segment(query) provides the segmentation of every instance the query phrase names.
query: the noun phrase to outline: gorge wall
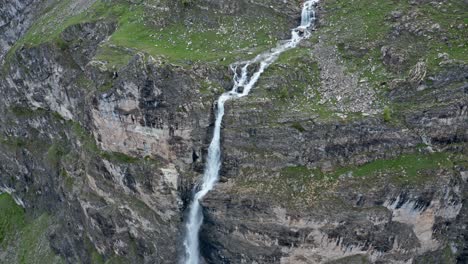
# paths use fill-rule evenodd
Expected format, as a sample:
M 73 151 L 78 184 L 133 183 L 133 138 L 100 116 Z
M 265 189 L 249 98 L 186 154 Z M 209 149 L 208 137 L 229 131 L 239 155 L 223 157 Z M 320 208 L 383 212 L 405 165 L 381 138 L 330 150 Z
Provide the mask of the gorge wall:
M 223 126 L 221 183 L 203 200 L 205 220 L 201 233 L 202 254 L 207 263 L 463 263 L 467 262 L 467 191 L 468 87 L 466 3 L 460 0 L 420 1 L 349 1 L 323 0 L 319 7 L 319 22 L 312 38 L 279 58 L 264 75 L 248 98 L 228 102 Z M 289 36 L 289 29 L 297 24 L 301 1 L 234 0 L 212 1 L 116 0 L 44 1 L 17 0 L 0 3 L 0 91 L 0 209 L 0 263 L 175 263 L 180 250 L 182 223 L 193 187 L 201 176 L 213 125 L 213 102 L 218 95 L 232 86 L 229 63 L 254 57 Z

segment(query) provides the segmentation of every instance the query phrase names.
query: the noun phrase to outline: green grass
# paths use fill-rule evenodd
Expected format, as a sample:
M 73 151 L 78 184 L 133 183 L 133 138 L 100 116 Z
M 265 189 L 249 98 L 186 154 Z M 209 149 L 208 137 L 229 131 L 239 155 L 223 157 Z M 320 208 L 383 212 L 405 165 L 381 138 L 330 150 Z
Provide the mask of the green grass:
M 417 263 L 433 264 L 437 264 L 444 263 L 442 264 L 460 263 L 458 262 L 457 261 L 457 255 L 456 255 L 452 252 L 451 247 L 448 245 L 442 249 L 432 253 L 432 254 L 425 255 L 416 259 Z
M 130 260 L 126 259 L 123 257 L 114 255 L 114 256 L 109 259 L 104 263 L 107 264 L 130 264 L 131 262 Z
M 466 11 L 466 4 L 461 1 L 451 0 L 446 2 L 442 9 L 435 6 L 429 3 L 421 6 L 420 11 L 424 17 L 430 18 L 434 23 L 438 23 L 447 36 L 448 38 L 447 42 L 439 41 L 433 41 L 432 40 L 428 56 L 431 68 L 437 67 L 436 63 L 439 61 L 437 58 L 438 53 L 447 53 L 451 59 L 456 59 L 468 63 L 468 51 L 467 47 L 468 39 L 468 33 L 466 29 L 468 22 L 468 17 Z M 458 29 L 459 24 L 464 24 L 465 28 Z
M 78 87 L 85 90 L 89 91 L 93 89 L 94 89 L 95 85 L 92 80 L 88 79 L 85 75 L 86 74 L 82 74 L 78 76 L 75 82 L 77 86 Z
M 63 142 L 56 142 L 58 143 L 53 143 L 49 148 L 47 152 L 47 159 L 54 167 L 58 167 L 59 165 L 59 163 L 62 157 L 68 153 L 67 146 L 66 147 L 67 144 Z
M 253 91 L 251 96 L 243 99 L 243 108 L 256 107 L 258 98 L 267 98 L 274 107 L 265 110 L 264 119 L 274 126 L 277 121 L 285 118 L 283 116 L 293 114 L 298 119 L 311 119 L 328 120 L 337 119 L 338 117 L 332 109 L 334 102 L 322 102 L 322 97 L 318 89 L 321 84 L 320 75 L 320 69 L 317 62 L 313 59 L 311 49 L 307 47 L 297 47 L 299 48 L 289 50 L 280 55 L 277 61 L 267 69 Z M 291 125 L 300 132 L 304 131 L 296 124 Z
M 95 59 L 107 61 L 109 65 L 118 67 L 126 64 L 134 52 L 129 52 L 128 48 L 138 51 L 143 51 L 155 56 L 164 56 L 170 61 L 182 63 L 190 61 L 207 61 L 225 64 L 233 62 L 237 56 L 242 56 L 243 59 L 275 45 L 278 39 L 271 33 L 272 29 L 284 28 L 287 23 L 284 17 L 275 14 L 261 15 L 257 17 L 240 17 L 221 15 L 209 10 L 207 15 L 205 11 L 190 10 L 191 16 L 198 17 L 209 16 L 213 23 L 203 23 L 201 19 L 194 19 L 194 23 L 178 22 L 170 23 L 165 26 L 156 26 L 147 22 L 161 19 L 168 14 L 148 12 L 144 3 L 131 3 L 123 0 L 109 1 L 99 0 L 86 10 L 78 14 L 74 14 L 69 10 L 70 0 L 66 0 L 58 3 L 40 18 L 17 44 L 11 49 L 9 57 L 19 47 L 25 45 L 37 45 L 47 42 L 54 43 L 62 49 L 67 49 L 68 44 L 61 40 L 60 35 L 67 27 L 75 24 L 100 20 L 115 21 L 117 25 L 117 30 L 111 37 L 109 42 L 102 46 Z M 169 22 L 173 19 L 165 19 Z
M 194 0 L 180 0 L 180 2 L 181 2 L 183 6 L 187 7 L 191 5 L 192 3 L 193 5 Z
M 54 254 L 49 246 L 46 232 L 50 224 L 50 217 L 45 214 L 36 219 L 28 219 L 25 214 L 24 209 L 15 203 L 12 197 L 8 194 L 0 194 L 0 246 L 1 244 L 0 253 L 4 248 L 8 260 L 15 260 L 14 263 L 26 264 L 55 263 L 65 263 L 62 259 Z M 14 251 L 7 249 L 10 247 L 14 248 Z
M 350 264 L 348 263 L 357 264 L 367 264 L 371 263 L 366 255 L 362 255 L 358 254 L 360 255 L 354 255 L 346 257 L 333 261 L 328 262 L 325 264 Z
M 459 164 L 463 157 L 459 157 L 453 154 L 445 153 L 421 153 L 417 153 L 401 155 L 395 158 L 384 160 L 376 160 L 360 166 L 342 167 L 329 172 L 324 172 L 316 168 L 308 168 L 304 166 L 290 166 L 282 168 L 279 172 L 267 170 L 259 170 L 255 168 L 246 168 L 242 170 L 241 176 L 236 184 L 237 188 L 233 188 L 233 192 L 251 192 L 266 196 L 288 206 L 295 206 L 308 204 L 321 199 L 326 199 L 326 192 L 332 190 L 345 176 L 347 181 L 351 181 L 364 188 L 374 188 L 373 184 L 382 184 L 382 181 L 401 187 L 408 186 L 417 186 L 428 182 L 437 180 L 435 170 L 443 169 L 452 171 L 455 164 Z M 252 179 L 250 175 L 254 175 L 261 178 Z M 272 192 L 276 193 L 274 197 L 270 196 Z
M 25 226 L 24 209 L 17 205 L 12 197 L 8 194 L 5 193 L 0 195 L 0 245 L 3 245 L 4 248 L 8 243 L 9 241 L 14 239 L 18 231 Z
M 94 245 L 89 239 L 90 238 L 86 237 L 84 239 L 84 243 L 85 247 L 88 252 L 91 252 L 91 263 L 94 264 L 104 264 L 104 258 L 96 249 Z
M 325 8 L 330 11 L 325 20 L 329 22 L 324 30 L 328 44 L 337 46 L 339 51 L 345 60 L 345 64 L 350 72 L 357 72 L 361 74 L 361 79 L 366 79 L 378 88 L 380 84 L 390 78 L 380 58 L 381 55 L 379 42 L 383 41 L 390 30 L 390 24 L 386 21 L 386 17 L 392 10 L 397 9 L 404 4 L 400 3 L 395 3 L 391 1 L 381 0 L 374 1 L 370 0 L 354 1 L 345 1 L 334 0 L 325 2 Z M 345 47 L 356 51 L 359 55 L 352 53 Z M 360 51 L 363 47 L 364 52 Z
M 104 93 L 108 92 L 114 87 L 112 82 L 106 82 L 97 89 L 99 93 Z
M 389 31 L 390 27 L 385 21 L 386 16 L 389 12 L 398 7 L 399 4 L 385 0 L 353 0 L 349 1 L 332 0 L 325 2 L 325 7 L 328 11 L 326 19 L 330 23 L 334 31 L 340 31 L 340 36 L 343 40 L 343 42 L 358 43 L 371 42 L 383 38 L 387 33 Z
M 420 61 L 426 62 L 427 72 L 425 81 L 430 88 L 416 94 L 419 95 L 430 90 L 431 83 L 428 77 L 436 75 L 446 70 L 446 66 L 441 66 L 442 59 L 438 58 L 440 53 L 447 53 L 449 58 L 465 64 L 468 63 L 468 33 L 466 29 L 466 15 L 465 6 L 461 1 L 449 0 L 440 8 L 431 2 L 422 2 L 412 6 L 406 1 L 367 0 L 353 1 L 330 0 L 323 3 L 323 7 L 327 12 L 323 19 L 323 25 L 320 29 L 321 38 L 325 46 L 336 46 L 348 71 L 364 82 L 376 91 L 377 100 L 376 105 L 388 105 L 383 110 L 381 118 L 386 122 L 398 125 L 403 123 L 404 117 L 399 110 L 401 107 L 392 103 L 388 103 L 386 99 L 389 91 L 389 83 L 395 79 L 407 80 L 411 69 Z M 441 28 L 440 32 L 425 32 L 425 36 L 416 35 L 404 30 L 397 36 L 393 35 L 391 27 L 396 23 L 390 19 L 392 11 L 399 11 L 404 16 L 412 12 L 418 15 L 414 20 L 424 30 L 437 23 Z M 405 56 L 405 60 L 401 64 L 389 66 L 384 64 L 381 50 L 382 46 L 389 46 Z M 436 102 L 421 104 L 408 104 L 408 108 L 401 109 L 405 112 L 409 109 L 433 107 Z M 458 29 L 459 24 L 465 24 L 465 29 Z
M 37 154 L 41 154 L 46 153 L 48 148 L 50 147 L 49 143 L 44 141 L 40 139 L 32 138 L 26 138 L 11 136 L 0 136 L 0 143 L 12 151 L 17 151 L 23 149 L 27 149 L 33 153 Z
M 8 66 L 17 49 L 23 46 L 36 46 L 45 43 L 53 43 L 62 49 L 67 48 L 67 44 L 60 38 L 60 34 L 68 27 L 77 24 L 87 22 L 91 22 L 103 19 L 114 20 L 120 19 L 127 20 L 132 16 L 141 18 L 135 10 L 125 0 L 117 0 L 110 3 L 106 3 L 102 0 L 98 0 L 88 9 L 80 13 L 76 14 L 70 8 L 73 0 L 58 1 L 49 8 L 30 28 L 22 38 L 18 40 L 8 53 L 6 57 L 4 69 L 9 67 Z
M 298 122 L 296 122 L 292 124 L 291 127 L 302 133 L 303 132 L 305 132 L 305 128 Z
M 100 150 L 96 144 L 94 138 L 91 133 L 90 133 L 82 126 L 77 122 L 72 122 L 71 120 L 69 125 L 70 125 L 72 130 L 74 134 L 80 142 L 83 148 L 91 153 L 98 153 L 101 151 Z
M 141 12 L 141 8 L 138 12 L 130 6 L 127 1 L 119 0 L 114 1 L 111 3 L 106 3 L 101 0 L 96 1 L 90 8 L 78 14 L 74 14 L 72 10 L 70 10 L 72 0 L 63 0 L 65 1 L 60 1 L 37 21 L 28 31 L 24 37 L 20 40 L 20 44 L 36 45 L 47 42 L 55 41 L 59 41 L 59 35 L 68 27 L 80 23 L 96 21 L 102 19 L 116 19 L 129 20 L 132 16 L 136 19 Z
M 450 59 L 458 60 L 464 63 L 468 63 L 468 51 L 466 46 L 468 42 L 468 33 L 466 29 L 466 7 L 461 1 L 451 0 L 444 4 L 441 8 L 437 8 L 432 2 L 420 3 L 416 5 L 411 5 L 405 1 L 370 0 L 348 1 L 333 0 L 324 2 L 324 7 L 328 12 L 324 20 L 328 23 L 320 30 L 327 45 L 337 46 L 349 70 L 360 75 L 360 79 L 365 79 L 374 87 L 379 90 L 385 92 L 388 81 L 397 78 L 406 78 L 410 69 L 420 60 L 427 61 L 428 75 L 435 74 L 444 69 L 438 64 L 442 61 L 438 58 L 439 53 L 447 53 Z M 425 29 L 437 23 L 441 28 L 441 32 L 425 33 L 428 37 L 415 35 L 405 31 L 396 37 L 390 37 L 392 22 L 389 18 L 392 11 L 400 11 L 404 16 L 411 12 L 416 12 L 417 16 L 415 20 Z M 390 46 L 406 54 L 406 61 L 396 70 L 382 64 L 381 49 L 383 45 Z M 465 24 L 465 29 L 458 29 L 459 24 Z M 361 49 L 365 49 L 360 55 L 356 55 Z
M 48 263 L 52 264 L 57 263 L 65 263 L 65 261 L 58 256 L 54 254 L 49 245 L 49 242 L 47 236 L 47 231 L 51 222 L 50 216 L 43 214 L 43 215 L 27 224 L 22 230 L 18 250 L 17 252 L 18 256 L 18 262 L 22 264 L 31 264 Z
M 140 159 L 126 155 L 127 154 L 116 152 L 102 152 L 101 155 L 104 158 L 110 161 L 113 161 L 119 163 L 134 163 L 140 160 Z
M 127 21 L 121 24 L 118 29 L 111 37 L 110 42 L 118 46 L 133 48 L 140 51 L 144 51 L 155 56 L 162 55 L 173 61 L 213 61 L 231 63 L 237 55 L 241 54 L 245 56 L 245 49 L 251 49 L 251 56 L 275 44 L 277 39 L 270 35 L 267 28 L 259 27 L 257 25 L 266 25 L 269 23 L 276 23 L 273 18 L 269 19 L 265 18 L 255 20 L 253 19 L 241 23 L 239 19 L 228 16 L 220 16 L 218 22 L 223 29 L 226 29 L 222 31 L 218 27 L 201 29 L 205 26 L 198 24 L 188 26 L 182 23 L 178 23 L 159 29 L 152 28 L 144 25 L 139 21 Z M 248 34 L 243 36 L 241 33 Z
M 23 140 L 19 138 L 4 136 L 0 136 L 0 144 L 4 145 L 5 146 L 11 150 L 16 150 L 16 149 L 24 147 L 26 144 L 27 143 Z
M 38 110 L 33 110 L 30 108 L 22 106 L 14 105 L 16 106 L 12 106 L 10 109 L 11 112 L 18 117 L 32 117 L 36 115 Z
M 65 190 L 71 191 L 73 188 L 75 182 L 74 178 L 69 175 L 67 171 L 63 168 L 62 168 L 60 172 L 60 176 L 63 178 L 64 186 L 67 189 Z
M 111 67 L 120 68 L 128 64 L 128 63 L 134 54 L 131 52 L 121 47 L 120 47 L 113 45 L 104 45 L 100 48 L 99 48 L 97 53 L 95 57 L 96 60 L 107 62 L 107 64 Z
M 393 159 L 385 160 L 377 160 L 364 165 L 353 168 L 343 168 L 339 169 L 332 174 L 334 179 L 345 174 L 350 174 L 354 177 L 377 176 L 384 174 L 391 175 L 391 181 L 399 185 L 414 184 L 418 184 L 423 183 L 432 178 L 430 173 L 426 173 L 431 170 L 443 168 L 452 168 L 454 164 L 451 160 L 450 155 L 442 152 L 437 153 L 423 154 L 424 153 L 405 154 Z
M 452 251 L 450 246 L 446 246 L 443 250 L 442 256 L 444 263 L 454 263 L 458 260 Z
M 392 120 L 392 115 L 391 110 L 388 106 L 384 108 L 383 113 L 383 120 L 388 123 L 389 122 Z

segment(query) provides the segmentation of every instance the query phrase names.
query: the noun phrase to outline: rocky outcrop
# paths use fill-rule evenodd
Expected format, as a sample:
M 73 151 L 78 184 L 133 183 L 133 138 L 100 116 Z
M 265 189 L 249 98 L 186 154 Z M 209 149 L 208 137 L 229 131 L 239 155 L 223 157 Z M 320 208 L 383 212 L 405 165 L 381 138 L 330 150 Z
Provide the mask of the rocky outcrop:
M 436 251 L 442 251 L 450 245 L 458 250 L 454 240 L 449 239 L 446 232 L 449 227 L 440 228 L 448 223 L 455 226 L 464 217 L 461 213 L 463 194 L 460 188 L 467 184 L 460 177 L 460 172 L 453 174 L 440 171 L 434 172 L 438 181 L 421 186 L 417 189 L 392 187 L 391 185 L 380 185 L 387 182 L 376 182 L 365 184 L 360 180 L 353 177 L 341 180 L 333 186 L 332 191 L 323 191 L 305 207 L 294 209 L 290 206 L 273 204 L 256 195 L 232 194 L 230 185 L 226 184 L 208 198 L 205 202 L 207 217 L 203 238 L 208 242 L 203 249 L 211 263 L 228 262 L 234 263 L 255 261 L 259 263 L 346 263 L 351 258 L 361 257 L 364 263 L 377 263 L 381 261 L 389 261 L 393 263 L 410 263 L 421 255 Z M 455 180 L 454 185 L 444 189 L 438 189 L 441 182 L 447 183 Z M 358 187 L 363 186 L 381 186 L 374 189 Z M 350 189 L 357 190 L 354 194 L 349 194 Z
M 395 105 L 391 118 L 379 117 L 379 102 L 370 82 L 357 79 L 360 72 L 345 72 L 347 66 L 335 47 L 326 46 L 327 41 L 319 41 L 312 47 L 321 72 L 309 72 L 310 78 L 288 72 L 278 77 L 266 75 L 248 100 L 229 102 L 224 129 L 224 159 L 221 183 L 203 202 L 206 218 L 202 233 L 203 251 L 208 263 L 418 263 L 426 260 L 441 263 L 464 263 L 465 232 L 458 227 L 465 222 L 466 173 L 467 108 L 465 65 L 452 66 L 437 74 L 420 78 L 416 85 L 401 83 L 385 94 L 385 98 Z M 315 80 L 312 75 L 318 75 L 321 86 L 316 88 L 321 97 L 317 99 L 311 87 L 300 90 L 305 102 L 292 92 L 298 81 Z M 307 104 L 317 103 L 346 114 L 331 118 L 314 109 L 309 115 Z M 398 65 L 385 48 L 385 54 L 381 59 L 391 67 Z M 312 64 L 305 55 L 299 62 L 287 63 L 282 67 L 296 67 L 305 61 Z M 289 86 L 286 103 L 281 89 Z M 358 118 L 353 118 L 352 112 L 364 113 Z
M 0 61 L 5 55 L 9 49 L 16 41 L 21 35 L 23 35 L 28 28 L 31 24 L 34 17 L 34 14 L 38 7 L 40 1 L 28 0 L 23 1 L 19 0 L 13 1 L 3 1 L 0 5 L 0 33 Z
M 10 49 L 26 32 L 43 13 L 49 9 L 54 9 L 56 13 L 56 17 L 53 17 L 49 22 L 55 21 L 57 24 L 61 23 L 64 17 L 72 16 L 79 13 L 89 7 L 96 0 L 82 0 L 74 1 L 67 6 L 62 5 L 57 5 L 56 1 L 50 0 L 45 1 L 29 0 L 14 0 L 12 1 L 3 1 L 0 5 L 0 59 L 3 65 L 3 57 L 7 54 Z
M 1 174 L 16 176 L 0 178 L 1 192 L 8 190 L 31 213 L 47 212 L 57 218 L 56 223 L 48 232 L 52 249 L 68 262 L 84 261 L 90 263 L 93 252 L 108 259 L 123 257 L 138 263 L 175 263 L 177 246 L 186 182 L 191 180 L 190 172 L 203 143 L 208 125 L 211 102 L 202 103 L 195 81 L 198 76 L 179 67 L 162 62 L 143 54 L 137 54 L 127 66 L 115 72 L 104 70 L 97 61 L 92 61 L 98 45 L 115 29 L 114 24 L 98 22 L 72 26 L 63 32 L 59 42 L 18 49 L 9 64 L 1 84 L 1 89 L 5 92 L 2 107 L 2 125 L 10 122 L 10 126 L 2 126 Z M 96 92 L 104 84 L 111 84 L 106 92 Z

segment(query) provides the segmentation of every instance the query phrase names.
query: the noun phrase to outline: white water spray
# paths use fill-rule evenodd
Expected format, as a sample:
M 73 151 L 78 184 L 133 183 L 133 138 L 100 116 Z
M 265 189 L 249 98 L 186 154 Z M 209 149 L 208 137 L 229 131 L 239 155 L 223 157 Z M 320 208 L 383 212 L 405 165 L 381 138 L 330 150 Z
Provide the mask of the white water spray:
M 221 151 L 220 146 L 221 126 L 224 114 L 224 106 L 225 102 L 231 99 L 247 96 L 265 69 L 269 67 L 279 56 L 282 53 L 297 46 L 301 40 L 310 37 L 310 27 L 313 26 L 316 19 L 315 14 L 315 6 L 319 0 L 309 0 L 304 3 L 301 16 L 301 25 L 293 29 L 291 38 L 270 51 L 257 56 L 252 60 L 234 63 L 231 67 L 234 73 L 234 87 L 228 92 L 224 93 L 218 98 L 217 105 L 214 134 L 208 150 L 208 156 L 206 162 L 201 188 L 196 193 L 190 206 L 185 228 L 184 246 L 185 252 L 183 263 L 188 264 L 199 264 L 200 260 L 199 245 L 199 233 L 203 220 L 203 215 L 200 200 L 212 189 L 219 179 L 219 172 L 221 165 Z M 253 74 L 249 75 L 248 67 L 259 62 L 259 67 Z M 238 67 L 242 67 L 239 74 Z

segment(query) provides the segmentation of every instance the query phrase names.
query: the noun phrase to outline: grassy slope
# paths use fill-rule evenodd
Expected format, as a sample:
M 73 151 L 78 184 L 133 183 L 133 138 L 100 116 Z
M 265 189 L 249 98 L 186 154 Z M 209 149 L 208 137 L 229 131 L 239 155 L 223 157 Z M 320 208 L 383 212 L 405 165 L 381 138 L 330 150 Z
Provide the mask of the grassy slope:
M 0 194 L 0 210 L 2 213 L 0 216 L 0 243 L 5 244 L 7 240 L 9 240 L 15 234 L 12 231 L 20 229 L 25 226 L 24 219 L 24 212 L 22 208 L 16 205 L 16 204 L 10 195 L 6 194 Z
M 323 3 L 327 13 L 327 23 L 320 31 L 328 45 L 336 45 L 349 69 L 368 79 L 376 89 L 382 89 L 380 82 L 398 78 L 404 78 L 412 66 L 419 60 L 427 60 L 430 72 L 434 73 L 441 70 L 438 57 L 438 53 L 446 53 L 453 59 L 468 62 L 466 45 L 468 41 L 466 29 L 458 30 L 457 25 L 468 23 L 460 1 L 448 1 L 449 4 L 442 9 L 429 3 L 418 6 L 410 6 L 407 1 L 367 0 L 342 1 L 338 0 L 328 0 Z M 219 24 L 215 27 L 207 27 L 198 21 L 193 24 L 180 22 L 158 27 L 146 22 L 160 14 L 148 14 L 143 6 L 122 1 L 114 1 L 111 5 L 99 0 L 87 11 L 71 17 L 65 17 L 59 14 L 64 13 L 70 0 L 61 2 L 44 16 L 39 21 L 16 46 L 27 45 L 37 45 L 41 43 L 58 41 L 60 34 L 67 26 L 78 23 L 103 19 L 115 20 L 118 24 L 118 28 L 107 43 L 98 51 L 97 59 L 106 61 L 112 65 L 124 65 L 135 51 L 143 51 L 155 56 L 165 56 L 168 61 L 182 63 L 193 61 L 228 63 L 239 57 L 246 58 L 272 46 L 278 39 L 269 33 L 269 27 L 282 27 L 283 21 L 278 17 L 243 18 L 239 19 L 227 16 L 220 16 L 216 18 Z M 326 173 L 302 167 L 284 168 L 273 181 L 242 182 L 239 186 L 247 190 L 251 185 L 258 191 L 268 193 L 272 190 L 278 190 L 278 197 L 283 201 L 305 201 L 314 197 L 323 187 L 330 187 L 344 175 L 350 175 L 365 182 L 382 175 L 388 175 L 392 183 L 400 186 L 420 184 L 432 178 L 431 171 L 438 169 L 453 169 L 453 164 L 449 159 L 453 157 L 445 153 L 425 154 L 418 153 L 398 157 L 394 159 L 377 161 L 361 166 L 349 168 L 340 168 L 333 172 Z M 306 86 L 318 85 L 318 69 L 302 58 L 309 53 L 309 48 L 304 47 L 283 54 L 278 62 L 265 74 L 265 78 L 286 74 L 291 69 L 307 73 L 303 80 L 283 83 L 279 91 L 263 95 L 271 97 L 280 113 L 285 109 L 310 114 L 316 114 L 324 118 L 335 118 L 328 108 L 319 104 L 320 94 L 315 94 L 310 98 L 305 98 L 304 93 L 311 90 Z M 428 20 L 429 24 L 438 23 L 449 41 L 441 40 L 435 33 L 430 42 L 425 38 L 404 35 L 395 40 L 390 39 L 391 25 L 388 18 L 391 11 L 400 11 L 405 13 L 418 10 L 420 18 Z M 408 62 L 401 72 L 390 71 L 382 62 L 380 49 L 382 45 L 392 45 L 407 52 Z M 88 140 L 86 135 L 77 125 L 75 133 L 80 134 L 90 149 L 95 149 L 94 143 Z M 125 156 L 115 155 L 103 153 L 109 158 L 124 162 L 135 162 Z M 54 162 L 61 149 L 51 148 L 49 152 L 49 159 Z M 355 56 L 349 51 L 362 48 L 367 51 L 361 56 Z M 290 125 L 298 130 L 302 129 L 300 124 L 294 123 Z M 258 88 L 258 96 L 262 96 L 263 91 Z M 272 119 L 279 118 L 272 111 Z
M 323 3 L 327 11 L 325 19 L 327 23 L 323 30 L 329 45 L 337 45 L 350 69 L 359 72 L 363 78 L 367 78 L 378 88 L 383 81 L 406 77 L 411 67 L 419 61 L 427 61 L 429 74 L 434 74 L 441 70 L 439 54 L 447 53 L 451 59 L 459 60 L 468 63 L 468 51 L 466 46 L 468 42 L 466 7 L 461 0 L 449 0 L 443 5 L 428 2 L 417 5 L 412 5 L 405 1 L 369 0 L 350 1 L 330 0 Z M 400 72 L 393 72 L 383 65 L 381 57 L 381 49 L 383 45 L 394 47 L 407 55 L 407 63 Z M 401 35 L 392 35 L 396 23 L 392 22 L 392 12 L 400 12 L 402 16 L 414 14 L 414 19 L 407 22 L 418 28 L 422 32 L 420 36 L 403 30 Z M 362 48 L 368 51 L 362 56 L 355 56 L 349 50 Z M 431 32 L 430 28 L 435 25 L 440 25 L 440 30 Z
M 47 229 L 51 222 L 50 217 L 45 214 L 35 219 L 28 219 L 24 213 L 24 209 L 16 204 L 10 195 L 6 194 L 0 194 L 0 252 L 6 249 L 6 258 L 0 261 L 0 263 L 19 263 L 23 264 L 44 263 L 64 263 L 64 261 L 54 254 L 51 249 L 47 237 Z M 13 246 L 15 250 L 7 250 Z
M 333 189 L 341 181 L 348 181 L 353 183 L 360 188 L 367 188 L 372 189 L 376 183 L 382 183 L 382 179 L 385 179 L 385 184 L 390 184 L 401 188 L 411 186 L 415 187 L 436 180 L 436 172 L 440 170 L 453 171 L 456 165 L 463 161 L 464 156 L 447 153 L 431 153 L 418 152 L 411 154 L 405 154 L 392 159 L 384 160 L 379 160 L 359 166 L 346 167 L 338 168 L 330 172 L 324 172 L 317 169 L 312 169 L 302 166 L 297 166 L 285 167 L 278 172 L 252 168 L 246 168 L 242 170 L 241 175 L 265 175 L 265 178 L 249 180 L 242 180 L 238 184 L 233 192 L 253 192 L 261 196 L 265 195 L 279 203 L 288 206 L 307 206 L 323 199 L 328 199 L 326 194 L 330 191 L 333 193 Z M 275 193 L 275 197 L 271 197 L 271 192 Z
M 285 18 L 274 14 L 240 17 L 225 15 L 210 11 L 198 10 L 183 11 L 179 14 L 171 14 L 163 10 L 166 6 L 165 1 L 146 1 L 134 4 L 124 0 L 115 0 L 110 3 L 102 0 L 98 0 L 88 9 L 78 14 L 74 14 L 69 10 L 70 0 L 60 2 L 43 15 L 27 33 L 11 50 L 10 55 L 19 47 L 23 45 L 36 45 L 46 42 L 59 41 L 60 33 L 68 26 L 79 23 L 101 20 L 112 20 L 118 22 L 118 27 L 116 31 L 98 53 L 97 58 L 104 60 L 114 65 L 123 65 L 130 58 L 129 49 L 134 52 L 143 51 L 155 56 L 165 56 L 167 60 L 179 63 L 186 63 L 191 61 L 214 62 L 225 64 L 233 62 L 237 56 L 247 57 L 273 46 L 279 40 L 272 33 L 272 29 L 283 29 Z M 171 15 L 183 17 L 187 15 L 188 19 L 157 26 L 155 21 Z M 190 23 L 190 17 L 199 18 L 207 15 L 211 21 L 195 19 Z M 152 5 L 163 6 L 159 9 L 152 9 L 147 7 Z
M 369 83 L 380 95 L 380 100 L 386 101 L 385 96 L 388 91 L 387 86 L 382 86 L 383 82 L 387 83 L 393 79 L 406 78 L 412 67 L 419 61 L 427 62 L 428 77 L 444 70 L 438 53 L 447 53 L 450 59 L 463 63 L 468 63 L 468 52 L 467 48 L 468 38 L 466 8 L 461 1 L 450 0 L 443 6 L 427 2 L 419 5 L 410 5 L 408 1 L 362 0 L 343 1 L 339 0 L 327 0 L 322 3 L 324 10 L 322 25 L 319 30 L 321 41 L 327 45 L 337 47 L 343 62 L 350 72 L 358 75 L 362 79 L 367 79 Z M 280 173 L 249 168 L 245 169 L 243 178 L 235 191 L 262 193 L 267 195 L 273 191 L 278 195 L 278 202 L 301 204 L 319 197 L 318 192 L 331 188 L 341 179 L 350 179 L 370 188 L 378 180 L 385 179 L 398 187 L 417 186 L 434 179 L 437 170 L 453 171 L 454 167 L 463 163 L 467 156 L 459 154 L 445 153 L 426 153 L 417 151 L 413 154 L 404 155 L 388 160 L 378 160 L 361 166 L 337 168 L 330 173 L 304 167 L 286 167 Z M 279 60 L 263 77 L 254 93 L 257 97 L 266 97 L 273 101 L 272 124 L 281 116 L 275 116 L 275 111 L 284 116 L 297 111 L 297 116 L 306 113 L 315 119 L 336 120 L 337 116 L 324 105 L 319 104 L 320 94 L 310 98 L 304 95 L 304 86 L 318 85 L 315 77 L 319 72 L 301 66 L 312 50 L 306 46 L 283 54 Z M 413 12 L 417 14 L 416 21 L 421 26 L 438 24 L 441 28 L 439 32 L 425 32 L 422 36 L 406 33 L 396 37 L 392 36 L 394 23 L 390 20 L 392 11 L 397 11 L 405 15 Z M 394 71 L 383 63 L 381 49 L 384 44 L 404 52 L 407 57 L 401 71 Z M 280 83 L 277 91 L 272 92 L 263 87 L 271 76 L 284 76 L 291 72 L 304 72 L 307 78 L 298 84 L 292 82 Z M 391 109 L 396 109 L 396 105 L 384 106 L 382 120 L 386 122 L 397 123 Z M 300 123 L 292 123 L 290 126 L 301 132 L 303 129 Z M 264 175 L 264 179 L 251 180 L 250 175 Z M 417 104 L 410 107 L 424 109 L 429 106 Z M 255 99 L 247 98 L 254 105 Z M 277 175 L 272 180 L 270 175 Z

